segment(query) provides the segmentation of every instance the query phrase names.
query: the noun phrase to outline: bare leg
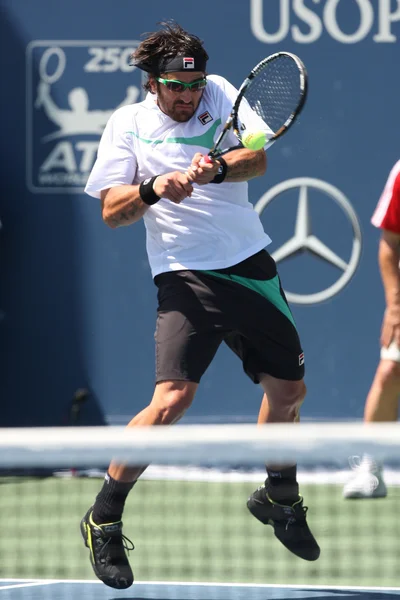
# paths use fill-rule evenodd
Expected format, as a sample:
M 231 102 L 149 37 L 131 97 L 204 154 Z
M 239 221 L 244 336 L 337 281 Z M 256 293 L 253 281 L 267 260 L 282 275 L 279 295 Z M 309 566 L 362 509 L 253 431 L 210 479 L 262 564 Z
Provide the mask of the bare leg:
M 258 418 L 258 424 L 278 422 L 294 422 L 299 420 L 299 411 L 306 394 L 306 387 L 303 380 L 293 381 L 275 378 L 269 375 L 264 375 L 259 379 L 264 392 Z
M 169 381 L 157 384 L 151 403 L 130 421 L 127 427 L 134 427 L 158 425 L 170 425 L 178 421 L 183 415 L 192 402 L 198 386 L 197 383 L 181 381 Z M 137 480 L 148 466 L 132 466 L 116 463 L 112 461 L 108 470 L 109 475 L 114 479 L 123 482 L 131 482 Z
M 133 576 L 125 550 L 133 549 L 129 540 L 122 533 L 122 517 L 126 500 L 135 482 L 147 466 L 121 464 L 113 461 L 110 465 L 102 487 L 97 496 L 93 505 L 88 511 L 81 521 L 81 531 L 86 546 L 90 549 L 93 568 L 98 578 L 111 587 L 122 589 L 129 587 L 133 581 Z M 169 381 L 160 383 L 156 387 L 151 403 L 130 421 L 128 427 L 139 427 L 157 425 L 170 425 L 179 420 L 191 403 L 197 388 L 197 384 L 183 381 Z
M 398 417 L 398 409 L 400 389 L 400 364 L 390 360 L 381 360 L 379 364 L 372 384 L 367 398 L 364 413 L 364 418 L 365 422 L 375 422 L 379 421 L 384 422 L 397 421 Z
M 381 359 L 379 363 L 370 389 L 366 401 L 364 411 L 364 422 L 390 422 L 397 421 L 400 389 L 400 363 L 389 359 Z M 388 493 L 383 477 L 383 464 L 374 457 L 365 452 L 358 467 L 352 464 L 354 471 L 343 488 L 343 498 L 364 498 L 385 497 Z
M 299 411 L 306 393 L 306 387 L 303 380 L 295 381 L 290 381 L 274 378 L 268 375 L 264 375 L 261 380 L 261 384 L 265 392 L 263 396 L 258 417 L 258 424 L 288 422 L 298 422 L 300 418 Z M 273 471 L 280 471 L 287 468 L 291 465 L 273 465 L 269 464 L 267 468 Z
M 287 465 L 267 463 L 267 478 L 264 485 L 255 490 L 248 500 L 247 505 L 251 513 L 264 524 L 271 524 L 274 529 L 275 536 L 291 551 L 296 555 L 306 560 L 314 561 L 320 556 L 320 549 L 306 522 L 306 512 L 303 506 L 303 500 L 299 495 L 296 464 Z M 258 424 L 295 422 L 299 421 L 299 410 L 305 396 L 306 388 L 303 381 L 289 381 L 277 379 L 270 376 L 264 375 L 261 382 L 264 392 L 258 417 Z

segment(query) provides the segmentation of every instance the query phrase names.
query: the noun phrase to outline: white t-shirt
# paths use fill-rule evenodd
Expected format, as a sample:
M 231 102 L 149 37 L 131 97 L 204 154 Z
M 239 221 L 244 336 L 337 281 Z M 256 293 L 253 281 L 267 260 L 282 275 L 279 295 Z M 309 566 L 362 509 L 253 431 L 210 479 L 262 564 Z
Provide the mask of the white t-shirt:
M 177 170 L 185 172 L 196 152 L 207 153 L 214 143 L 230 113 L 237 91 L 228 81 L 219 76 L 211 75 L 195 114 L 189 121 L 182 123 L 174 121 L 160 110 L 156 103 L 156 96 L 149 93 L 143 102 L 123 107 L 116 110 L 109 120 L 100 141 L 97 159 L 88 180 L 85 190 L 91 196 L 99 199 L 101 190 L 125 184 L 137 184 L 147 178 Z M 153 277 L 162 272 L 185 269 L 196 270 L 209 270 L 229 267 L 242 261 L 267 246 L 271 241 L 263 229 L 259 216 L 248 199 L 248 182 L 232 183 L 224 182 L 220 184 L 194 185 L 193 194 L 178 205 L 164 198 L 148 208 L 144 216 L 147 252 Z M 245 105 L 238 116 L 248 130 L 269 130 L 264 122 Z M 238 141 L 233 132 L 229 132 L 226 142 L 226 147 L 237 145 Z

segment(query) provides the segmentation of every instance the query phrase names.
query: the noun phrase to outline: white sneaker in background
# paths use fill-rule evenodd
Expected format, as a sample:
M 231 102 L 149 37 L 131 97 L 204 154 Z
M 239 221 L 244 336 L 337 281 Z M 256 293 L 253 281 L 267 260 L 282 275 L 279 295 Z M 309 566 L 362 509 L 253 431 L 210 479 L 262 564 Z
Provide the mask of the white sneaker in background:
M 383 467 L 369 455 L 365 455 L 362 457 L 350 457 L 349 462 L 353 471 L 350 478 L 343 488 L 343 497 L 351 499 L 360 498 L 382 498 L 387 496 L 387 490 L 382 473 Z

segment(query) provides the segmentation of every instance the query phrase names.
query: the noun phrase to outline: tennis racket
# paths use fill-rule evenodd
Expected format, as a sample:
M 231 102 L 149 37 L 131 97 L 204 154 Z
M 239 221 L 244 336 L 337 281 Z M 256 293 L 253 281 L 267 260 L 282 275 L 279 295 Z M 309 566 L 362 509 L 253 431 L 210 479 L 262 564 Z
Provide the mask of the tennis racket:
M 305 103 L 307 95 L 308 81 L 306 69 L 302 62 L 296 55 L 286 52 L 278 52 L 264 59 L 255 66 L 240 87 L 234 105 L 221 133 L 204 161 L 209 162 L 233 148 L 224 148 L 224 141 L 228 132 L 232 129 L 239 141 L 246 132 L 245 125 L 246 112 L 249 108 L 261 118 L 259 129 L 265 132 L 268 141 L 265 148 L 270 146 L 287 132 L 299 115 Z

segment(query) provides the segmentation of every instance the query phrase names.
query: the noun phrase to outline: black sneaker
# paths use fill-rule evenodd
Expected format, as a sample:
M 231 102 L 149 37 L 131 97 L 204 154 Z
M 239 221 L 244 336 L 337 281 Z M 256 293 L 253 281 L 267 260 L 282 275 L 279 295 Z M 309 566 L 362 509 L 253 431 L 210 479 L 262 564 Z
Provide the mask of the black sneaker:
M 272 525 L 275 535 L 287 549 L 304 560 L 313 561 L 317 560 L 320 555 L 320 549 L 306 522 L 306 515 L 308 508 L 303 506 L 303 499 L 300 495 L 298 500 L 292 505 L 282 505 L 275 502 L 268 496 L 264 485 L 256 490 L 250 497 L 247 502 L 247 507 L 254 516 L 264 524 Z
M 90 560 L 94 571 L 97 577 L 104 583 L 112 588 L 123 589 L 130 587 L 134 579 L 125 551 L 129 551 L 134 549 L 132 542 L 122 534 L 122 521 L 98 525 L 93 522 L 92 515 L 92 506 L 83 518 L 80 526 L 82 535 L 86 545 L 90 551 Z

